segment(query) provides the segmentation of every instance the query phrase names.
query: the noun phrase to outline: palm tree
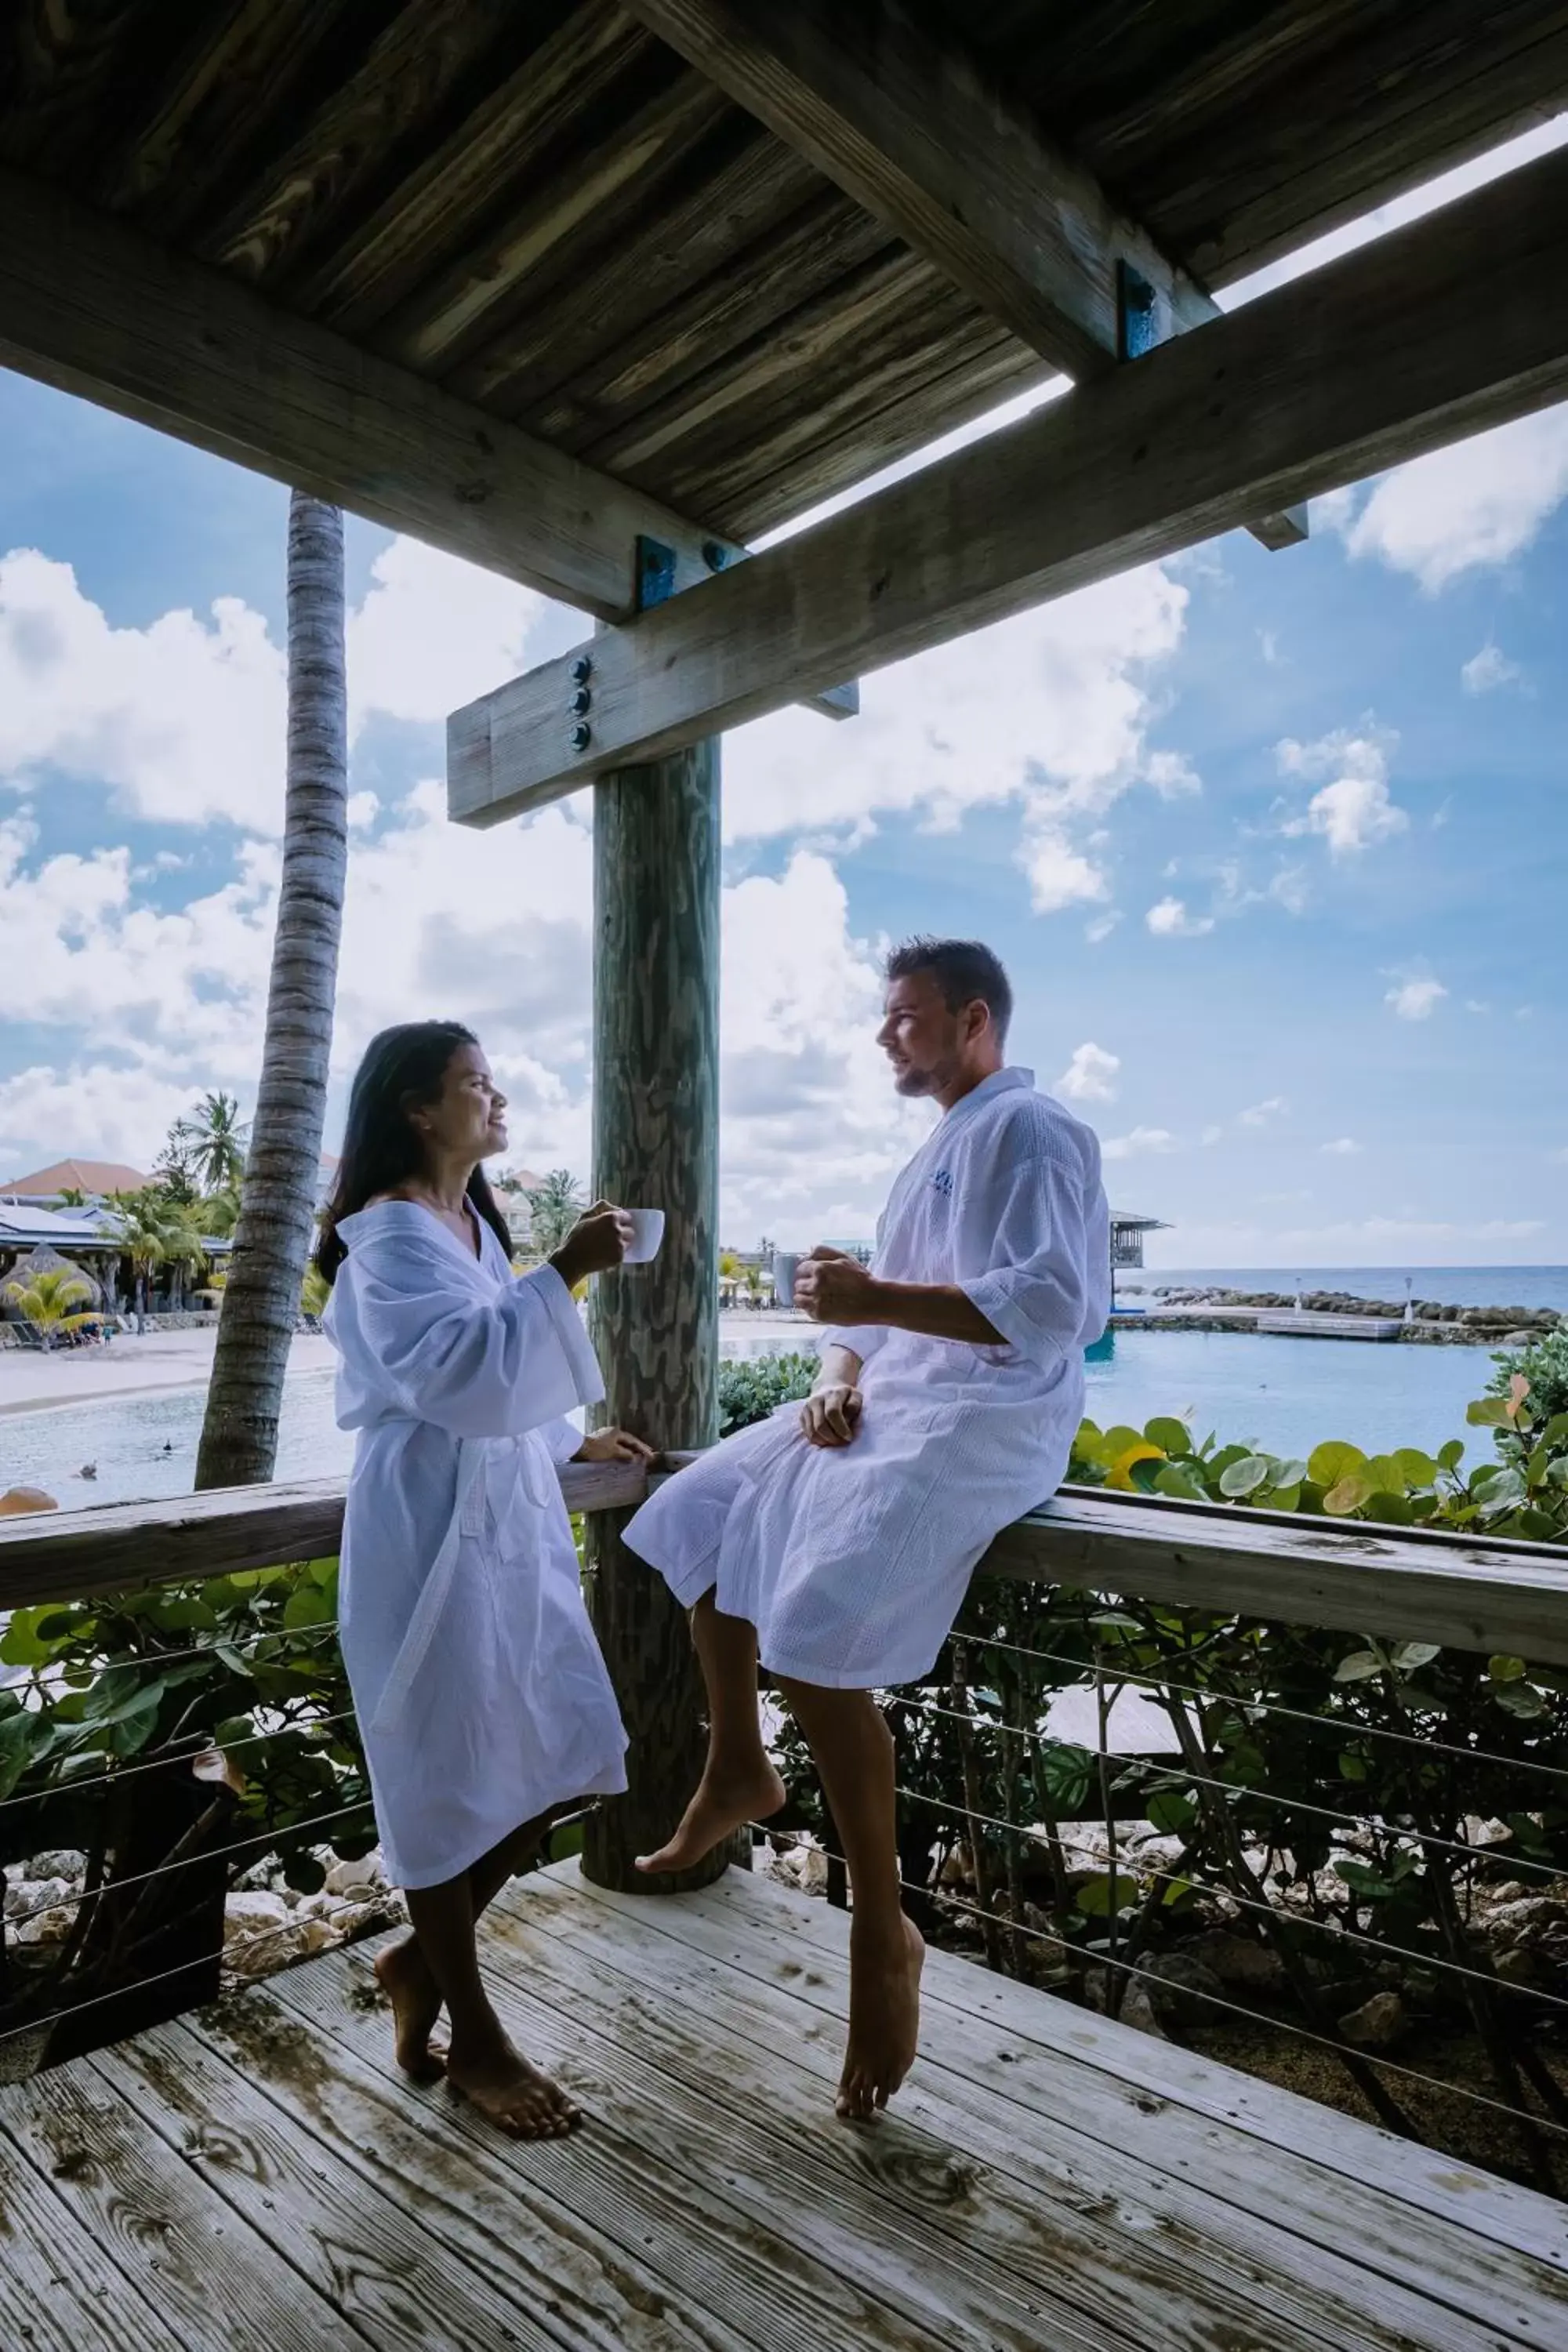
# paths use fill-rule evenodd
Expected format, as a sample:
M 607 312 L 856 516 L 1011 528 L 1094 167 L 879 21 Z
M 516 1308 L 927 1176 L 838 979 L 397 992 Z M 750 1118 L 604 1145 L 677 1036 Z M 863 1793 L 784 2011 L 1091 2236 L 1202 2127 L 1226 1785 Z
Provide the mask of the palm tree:
M 80 1187 L 62 1187 L 57 1197 L 58 1204 L 62 1209 L 83 1209 L 88 1204 L 88 1195 Z
M 239 1119 L 237 1097 L 220 1090 L 205 1093 L 194 1113 L 174 1122 L 170 1139 L 178 1143 L 185 1168 L 208 1193 L 237 1190 L 243 1176 L 250 1126 Z
M 529 1211 L 532 1247 L 542 1259 L 556 1253 L 587 1204 L 583 1189 L 568 1171 L 559 1170 L 549 1172 L 537 1187 L 523 1190 Z
M 226 1285 L 196 1469 L 196 1489 L 265 1481 L 272 1473 L 283 1384 L 312 1234 L 325 1108 L 347 856 L 347 745 L 342 516 L 338 509 L 296 489 L 290 499 L 288 549 L 289 719 L 283 858 L 260 1076 L 240 1213 Z
M 34 1328 L 47 1349 L 58 1338 L 76 1332 L 97 1319 L 94 1285 L 79 1273 L 65 1268 L 37 1271 L 26 1279 L 12 1279 L 5 1284 L 4 1295 Z
M 204 1234 L 224 1237 L 233 1234 L 237 1223 L 241 1203 L 241 1189 L 237 1185 L 215 1190 L 197 1202 L 195 1213 Z
M 132 1193 L 116 1193 L 110 1196 L 110 1210 L 100 1229 L 113 1237 L 131 1262 L 133 1290 L 133 1308 L 139 1323 L 145 1313 L 149 1286 L 157 1268 L 166 1262 L 174 1236 L 174 1205 L 165 1191 L 151 1185 Z

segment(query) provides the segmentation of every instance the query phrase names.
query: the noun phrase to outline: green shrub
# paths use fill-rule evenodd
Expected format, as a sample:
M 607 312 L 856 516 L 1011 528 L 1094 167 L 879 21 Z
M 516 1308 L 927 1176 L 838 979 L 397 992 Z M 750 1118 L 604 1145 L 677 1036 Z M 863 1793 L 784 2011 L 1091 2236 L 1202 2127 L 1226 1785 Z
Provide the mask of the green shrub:
M 806 1397 L 818 1375 L 818 1359 L 815 1354 L 793 1353 L 721 1361 L 719 1371 L 720 1433 L 724 1437 L 766 1418 L 781 1404 Z
M 1489 1387 L 1489 1397 L 1508 1397 L 1514 1379 L 1522 1378 L 1528 1384 L 1530 1405 L 1537 1425 L 1568 1414 L 1568 1321 L 1521 1350 L 1497 1354 L 1492 1360 L 1498 1368 Z M 1553 1442 L 1553 1451 L 1568 1450 L 1567 1431 Z M 1511 1448 L 1500 1442 L 1500 1450 L 1507 1455 Z

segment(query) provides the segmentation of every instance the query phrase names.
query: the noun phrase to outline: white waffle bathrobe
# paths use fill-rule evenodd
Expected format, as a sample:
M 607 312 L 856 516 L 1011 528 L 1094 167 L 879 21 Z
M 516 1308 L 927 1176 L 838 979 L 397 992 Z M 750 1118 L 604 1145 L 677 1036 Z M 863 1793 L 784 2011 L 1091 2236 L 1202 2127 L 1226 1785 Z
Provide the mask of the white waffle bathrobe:
M 479 1259 L 432 1213 L 414 1203 L 391 1201 L 346 1219 L 339 1229 L 350 1255 L 339 1272 L 324 1325 L 340 1353 L 336 1418 L 359 1434 L 346 1508 L 340 1581 L 340 1638 L 370 1766 L 377 1822 L 390 1878 L 405 1887 L 437 1885 L 459 1874 L 521 1823 L 565 1799 L 625 1788 L 625 1732 L 581 1595 L 578 1563 L 555 1470 L 583 1442 L 565 1414 L 604 1394 L 597 1365 L 569 1290 L 551 1267 L 517 1279 L 495 1234 L 479 1220 Z
M 1035 1091 L 1031 1072 L 1009 1067 L 985 1081 L 947 1114 L 896 1181 L 879 1230 L 874 1272 L 889 1281 L 959 1286 L 1002 1337 L 1002 1345 L 975 1346 L 870 1327 L 823 1333 L 861 1357 L 864 1411 L 856 1440 L 845 1449 L 816 1449 L 801 1435 L 798 1403 L 726 1441 L 658 1491 L 629 1524 L 625 1538 L 688 1605 L 713 1588 L 719 1610 L 755 1623 L 763 1665 L 775 1674 L 828 1687 L 880 1687 L 922 1679 L 937 1660 L 977 1561 L 999 1530 L 1051 1496 L 1063 1476 L 1084 1404 L 1083 1349 L 1103 1333 L 1109 1309 L 1109 1218 L 1096 1138 L 1057 1103 Z

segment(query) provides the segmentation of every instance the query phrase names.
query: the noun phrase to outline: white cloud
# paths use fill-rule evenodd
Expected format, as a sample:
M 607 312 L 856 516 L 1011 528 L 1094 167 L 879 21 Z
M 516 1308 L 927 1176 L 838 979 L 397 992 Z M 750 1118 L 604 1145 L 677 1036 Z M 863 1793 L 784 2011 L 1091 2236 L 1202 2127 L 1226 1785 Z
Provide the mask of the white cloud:
M 372 711 L 411 722 L 443 723 L 451 711 L 505 683 L 510 677 L 546 656 L 537 641 L 566 611 L 529 588 L 401 535 L 376 555 L 364 603 L 349 614 L 346 635 L 352 732 L 356 732 Z
M 1395 739 L 1389 735 L 1337 730 L 1309 744 L 1287 738 L 1276 747 L 1281 774 L 1312 780 L 1323 774 L 1331 779 L 1311 796 L 1305 812 L 1285 820 L 1281 830 L 1289 836 L 1321 835 L 1335 858 L 1354 855 L 1408 828 L 1407 813 L 1392 802 L 1387 781 L 1389 753 Z
M 1138 1126 L 1127 1135 L 1106 1139 L 1102 1145 L 1102 1157 L 1109 1161 L 1140 1157 L 1166 1155 L 1179 1149 L 1178 1139 L 1171 1131 L 1159 1128 Z
M 1521 666 L 1508 657 L 1495 643 L 1489 642 L 1462 666 L 1461 676 L 1464 690 L 1469 695 L 1481 695 L 1518 680 L 1522 675 Z
M 1066 1071 L 1057 1079 L 1055 1092 L 1072 1100 L 1109 1102 L 1115 1099 L 1118 1089 L 1116 1080 L 1121 1066 L 1120 1056 L 1087 1041 L 1076 1047 Z
M 116 627 L 81 589 L 70 566 L 22 548 L 0 559 L 0 782 L 22 790 L 50 770 L 109 788 L 127 812 L 155 822 L 198 825 L 226 818 L 250 834 L 273 835 L 282 826 L 287 665 L 262 616 L 236 597 L 218 598 L 205 619 L 184 609 L 165 613 L 145 627 Z M 403 537 L 377 555 L 364 603 L 348 614 L 346 628 L 351 740 L 374 712 L 429 724 L 545 654 L 549 637 L 582 625 L 532 592 Z M 350 822 L 364 824 L 367 795 L 356 794 Z
M 1029 880 L 1031 902 L 1037 914 L 1058 912 L 1075 903 L 1101 901 L 1110 895 L 1109 877 L 1092 858 L 1071 845 L 1062 832 L 1051 827 L 1034 835 L 1024 847 L 1020 858 Z
M 1319 1149 L 1324 1155 L 1346 1157 L 1360 1155 L 1363 1148 L 1359 1142 L 1348 1136 L 1342 1136 L 1321 1144 Z
M 840 728 L 793 708 L 733 731 L 725 741 L 725 827 L 731 841 L 807 832 L 857 840 L 883 817 L 915 815 L 931 830 L 956 826 L 973 808 L 1012 804 L 1022 818 L 1018 856 L 1040 913 L 1107 899 L 1110 880 L 1093 836 L 1109 808 L 1141 784 L 1168 796 L 1194 790 L 1197 779 L 1178 753 L 1152 750 L 1146 739 L 1156 712 L 1149 676 L 1180 646 L 1188 596 L 1187 588 L 1156 565 L 1106 582 L 877 674 L 863 683 L 861 716 Z
M 1243 1110 L 1239 1115 L 1239 1123 L 1249 1128 L 1258 1129 L 1266 1127 L 1273 1120 L 1286 1115 L 1289 1107 L 1286 1097 L 1275 1096 Z
M 126 809 L 158 821 L 198 824 L 224 817 L 261 831 L 278 827 L 282 811 L 285 691 L 283 657 L 260 616 L 235 597 L 216 600 L 206 622 L 188 611 L 168 611 L 145 628 L 111 626 L 102 610 L 81 592 L 71 566 L 21 548 L 0 559 L 0 782 L 24 788 L 49 770 L 107 786 Z
M 1435 977 L 1422 976 L 1398 982 L 1387 992 L 1384 1001 L 1400 1019 L 1415 1022 L 1428 1019 L 1436 1007 L 1449 992 Z
M 1145 918 L 1146 926 L 1152 934 L 1162 937 L 1196 937 L 1204 935 L 1215 929 L 1215 919 L 1211 917 L 1195 917 L 1190 914 L 1184 901 L 1173 896 L 1166 896 L 1148 909 Z
M 1379 480 L 1359 509 L 1352 498 L 1328 518 L 1342 530 L 1352 557 L 1371 557 L 1415 579 L 1426 593 L 1435 593 L 1468 570 L 1503 566 L 1524 551 L 1568 493 L 1568 407 L 1557 407 L 1479 435 L 1413 461 Z
M 1217 1123 L 1210 1123 L 1202 1129 L 1199 1139 L 1202 1146 L 1208 1147 L 1216 1145 L 1224 1139 L 1224 1127 Z
M 1085 938 L 1089 943 L 1097 945 L 1108 939 L 1122 919 L 1120 910 L 1113 909 L 1106 914 L 1092 919 L 1085 926 Z

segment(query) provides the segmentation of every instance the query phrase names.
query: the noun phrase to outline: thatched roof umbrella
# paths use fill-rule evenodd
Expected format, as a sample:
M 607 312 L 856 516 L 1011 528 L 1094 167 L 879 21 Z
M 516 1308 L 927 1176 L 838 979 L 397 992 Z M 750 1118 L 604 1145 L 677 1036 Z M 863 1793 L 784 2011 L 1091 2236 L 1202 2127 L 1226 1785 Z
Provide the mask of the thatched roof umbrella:
M 40 1275 L 61 1272 L 81 1280 L 90 1296 L 85 1303 L 98 1307 L 103 1304 L 104 1295 L 100 1285 L 85 1268 L 47 1244 L 40 1244 L 20 1259 L 6 1280 L 26 1286 Z

